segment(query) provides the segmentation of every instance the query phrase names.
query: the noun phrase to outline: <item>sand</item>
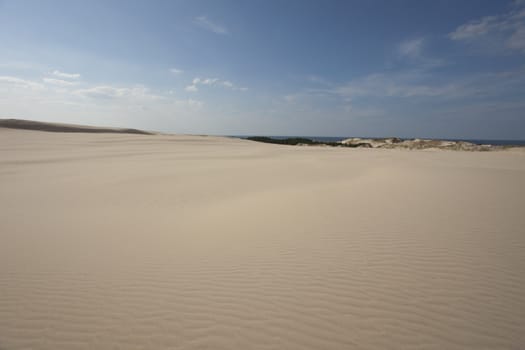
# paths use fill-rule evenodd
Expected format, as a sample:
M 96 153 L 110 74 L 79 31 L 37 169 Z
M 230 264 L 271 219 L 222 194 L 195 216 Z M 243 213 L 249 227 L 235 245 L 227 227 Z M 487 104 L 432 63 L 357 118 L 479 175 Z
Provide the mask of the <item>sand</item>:
M 0 349 L 466 349 L 522 349 L 525 345 L 525 152 L 517 150 L 496 152 L 424 151 L 281 146 L 219 137 L 75 133 L 54 133 L 0 128 Z
M 45 122 L 19 119 L 0 119 L 0 128 L 6 128 L 28 130 L 33 130 L 53 132 L 66 132 L 70 133 L 74 132 L 89 133 L 113 133 L 136 134 L 143 134 L 150 135 L 155 133 L 142 130 L 127 128 L 103 127 L 99 127 L 83 125 L 69 124 Z

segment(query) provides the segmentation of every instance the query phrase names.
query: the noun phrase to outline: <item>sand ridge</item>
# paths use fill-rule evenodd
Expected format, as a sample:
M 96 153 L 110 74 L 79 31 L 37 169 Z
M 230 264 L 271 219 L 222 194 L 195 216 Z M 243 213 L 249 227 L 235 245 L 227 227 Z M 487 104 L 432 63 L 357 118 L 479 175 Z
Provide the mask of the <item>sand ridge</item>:
M 141 134 L 148 135 L 153 133 L 142 130 L 127 128 L 118 128 L 100 127 L 80 125 L 46 122 L 18 119 L 0 119 L 0 128 L 5 128 L 51 132 L 85 133 L 113 133 L 136 134 Z
M 173 348 L 178 349 L 283 349 L 516 349 L 524 346 L 525 306 L 525 245 L 523 208 L 525 204 L 525 152 L 459 152 L 276 146 L 228 138 L 166 135 L 48 133 L 0 128 L 0 349 L 115 349 Z

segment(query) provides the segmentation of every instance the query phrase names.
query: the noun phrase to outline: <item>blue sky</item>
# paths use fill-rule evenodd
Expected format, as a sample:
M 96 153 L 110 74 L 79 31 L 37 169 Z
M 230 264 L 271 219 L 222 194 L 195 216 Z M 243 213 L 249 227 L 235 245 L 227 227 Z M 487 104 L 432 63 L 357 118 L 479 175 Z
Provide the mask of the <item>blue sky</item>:
M 480 0 L 316 1 L 50 1 L 0 0 L 0 116 L 95 125 L 113 125 L 181 133 L 224 134 L 432 137 L 464 138 L 525 139 L 525 1 Z

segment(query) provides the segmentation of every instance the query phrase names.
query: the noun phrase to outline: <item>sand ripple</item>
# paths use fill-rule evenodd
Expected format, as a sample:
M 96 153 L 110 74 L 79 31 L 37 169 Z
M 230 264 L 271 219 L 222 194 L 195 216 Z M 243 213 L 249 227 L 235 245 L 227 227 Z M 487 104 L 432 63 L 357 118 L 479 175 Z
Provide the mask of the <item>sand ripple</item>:
M 491 152 L 482 154 L 375 150 L 303 149 L 253 144 L 232 140 L 166 137 L 89 135 L 78 136 L 73 147 L 65 136 L 34 136 L 39 151 L 30 148 L 26 136 L 19 152 L 20 132 L 11 131 L 0 143 L 0 163 L 5 172 L 0 173 L 0 349 L 482 349 L 518 349 L 525 346 L 525 238 L 524 234 L 525 164 L 523 155 Z M 56 160 L 52 162 L 30 162 L 41 154 Z

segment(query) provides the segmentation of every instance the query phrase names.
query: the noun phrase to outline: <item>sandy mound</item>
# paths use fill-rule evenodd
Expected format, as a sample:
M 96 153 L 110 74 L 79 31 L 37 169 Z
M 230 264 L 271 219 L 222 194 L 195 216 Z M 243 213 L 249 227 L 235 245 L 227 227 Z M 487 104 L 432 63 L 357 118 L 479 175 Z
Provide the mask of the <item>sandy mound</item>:
M 470 142 L 426 139 L 416 139 L 404 140 L 397 138 L 381 138 L 375 139 L 355 138 L 352 138 L 341 141 L 342 144 L 359 147 L 370 148 L 404 149 L 428 149 L 432 148 L 449 150 L 470 151 L 482 151 L 499 150 L 509 148 L 508 146 L 478 145 Z
M 152 133 L 145 131 L 136 129 L 124 128 L 113 128 L 97 127 L 67 124 L 43 122 L 15 119 L 0 119 L 0 127 L 16 129 L 32 130 L 52 132 L 66 132 L 89 133 L 114 133 L 137 134 L 142 134 L 147 135 Z

